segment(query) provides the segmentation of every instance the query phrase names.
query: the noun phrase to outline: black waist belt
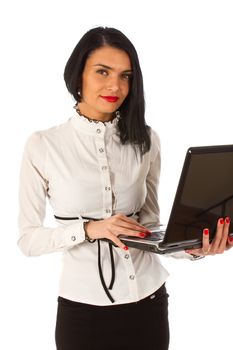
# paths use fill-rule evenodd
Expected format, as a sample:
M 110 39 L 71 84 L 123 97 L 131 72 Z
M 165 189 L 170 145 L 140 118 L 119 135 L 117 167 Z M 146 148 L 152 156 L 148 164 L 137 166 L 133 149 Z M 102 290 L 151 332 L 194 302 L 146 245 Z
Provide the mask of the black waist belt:
M 109 242 L 108 245 L 109 245 L 109 249 L 111 265 L 111 272 L 112 274 L 110 283 L 108 288 L 107 286 L 104 279 L 101 263 L 101 248 L 100 239 L 97 239 L 98 249 L 98 267 L 101 283 L 104 289 L 106 294 L 112 303 L 116 302 L 115 301 L 111 295 L 109 291 L 110 290 L 112 290 L 115 280 L 115 266 L 113 250 L 113 243 Z M 66 220 L 76 220 L 81 219 L 78 217 L 62 217 L 55 215 L 53 216 L 57 219 Z M 81 216 L 82 219 L 87 220 L 95 221 L 104 220 L 102 219 L 98 219 L 87 217 Z M 139 215 L 139 212 L 135 212 L 137 213 L 132 213 L 126 216 L 130 217 L 134 215 Z M 97 240 L 92 240 L 88 243 L 93 243 Z

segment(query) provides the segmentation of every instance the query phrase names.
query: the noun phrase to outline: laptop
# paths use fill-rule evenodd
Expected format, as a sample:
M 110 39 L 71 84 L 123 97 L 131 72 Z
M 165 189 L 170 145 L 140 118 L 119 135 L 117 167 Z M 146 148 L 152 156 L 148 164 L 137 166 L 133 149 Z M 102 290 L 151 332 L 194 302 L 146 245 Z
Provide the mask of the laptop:
M 150 227 L 152 234 L 145 238 L 141 238 L 126 236 L 120 236 L 121 241 L 128 246 L 160 254 L 165 254 L 188 249 L 199 248 L 202 246 L 202 233 L 203 229 L 208 228 L 210 233 L 210 242 L 214 238 L 217 222 L 219 218 L 229 216 L 232 223 L 233 213 L 233 145 L 221 145 L 215 146 L 192 147 L 187 150 L 175 197 L 167 226 Z M 233 227 L 231 222 L 229 232 L 233 233 Z

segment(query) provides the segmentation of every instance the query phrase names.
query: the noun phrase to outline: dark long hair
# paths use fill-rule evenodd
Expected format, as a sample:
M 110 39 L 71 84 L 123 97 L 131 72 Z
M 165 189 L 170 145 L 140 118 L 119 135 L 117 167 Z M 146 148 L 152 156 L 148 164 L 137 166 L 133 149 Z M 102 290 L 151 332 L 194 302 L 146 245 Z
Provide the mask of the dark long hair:
M 119 109 L 121 117 L 118 122 L 118 128 L 120 139 L 122 144 L 130 143 L 134 146 L 139 149 L 141 156 L 149 150 L 151 145 L 149 133 L 150 129 L 145 122 L 145 105 L 142 74 L 137 53 L 135 48 L 129 39 L 120 31 L 114 28 L 104 27 L 98 27 L 88 31 L 80 40 L 74 49 L 65 67 L 64 77 L 67 88 L 77 102 L 81 101 L 78 91 L 82 90 L 82 75 L 85 65 L 87 59 L 93 51 L 104 46 L 110 46 L 125 51 L 129 56 L 133 72 L 133 76 L 131 81 L 128 95 Z

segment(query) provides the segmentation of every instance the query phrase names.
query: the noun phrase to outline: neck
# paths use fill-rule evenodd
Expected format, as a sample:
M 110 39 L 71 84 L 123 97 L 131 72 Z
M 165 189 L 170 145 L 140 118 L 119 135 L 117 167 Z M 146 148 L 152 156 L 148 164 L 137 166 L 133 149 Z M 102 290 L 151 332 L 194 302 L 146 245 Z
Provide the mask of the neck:
M 86 115 L 82 113 L 81 109 L 80 111 L 80 106 L 77 102 L 75 106 L 74 107 L 74 108 L 79 116 L 85 117 L 85 118 L 91 122 L 101 122 L 105 124 L 106 122 L 113 121 L 116 117 L 120 117 L 119 111 L 117 111 L 109 116 L 108 118 L 93 118 Z
M 97 122 L 97 121 L 102 122 L 104 122 L 102 123 L 111 121 L 115 118 L 116 114 L 117 113 L 104 114 L 100 115 L 90 115 L 90 114 L 85 112 L 85 109 L 82 103 L 77 103 L 74 107 L 79 115 L 81 115 L 88 119 L 88 120 Z

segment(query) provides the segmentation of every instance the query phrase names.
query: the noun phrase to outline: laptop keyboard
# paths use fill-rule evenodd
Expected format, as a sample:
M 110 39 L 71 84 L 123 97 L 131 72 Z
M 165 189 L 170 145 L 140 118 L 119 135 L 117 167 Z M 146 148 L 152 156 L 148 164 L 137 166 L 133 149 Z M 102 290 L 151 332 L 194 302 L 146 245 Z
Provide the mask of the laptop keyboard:
M 144 239 L 152 241 L 159 241 L 163 240 L 165 232 L 166 231 L 151 231 L 152 233 L 144 238 Z

